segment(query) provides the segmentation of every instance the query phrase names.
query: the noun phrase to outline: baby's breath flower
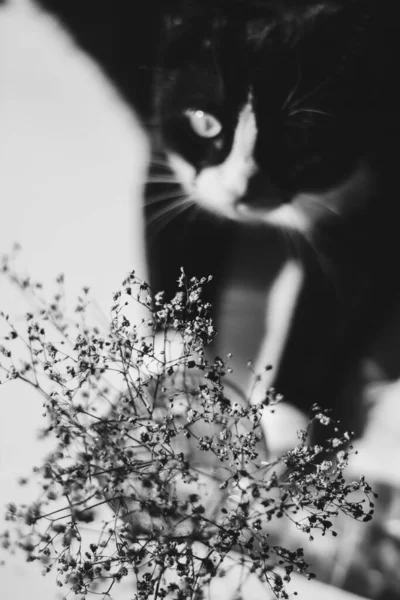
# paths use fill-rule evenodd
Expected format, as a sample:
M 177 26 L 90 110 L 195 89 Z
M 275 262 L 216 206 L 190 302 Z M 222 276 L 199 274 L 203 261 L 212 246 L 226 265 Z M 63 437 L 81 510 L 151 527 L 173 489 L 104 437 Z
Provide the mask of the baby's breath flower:
M 315 417 L 321 424 L 326 426 L 330 424 L 332 421 L 330 417 L 329 417 L 325 414 L 321 413 L 317 413 L 315 416 Z
M 177 293 L 169 303 L 162 292 L 156 294 L 132 272 L 114 295 L 109 328 L 103 332 L 86 324 L 89 290 L 85 290 L 77 305 L 78 322 L 72 323 L 62 311 L 63 289 L 47 304 L 43 299 L 39 312 L 31 311 L 19 332 L 6 314 L 1 317 L 10 331 L 0 347 L 0 365 L 6 380 L 19 379 L 43 392 L 46 423 L 43 435 L 53 440 L 54 449 L 34 472 L 41 488 L 38 499 L 25 506 L 8 505 L 6 520 L 20 535 L 13 544 L 9 530 L 0 535 L 0 545 L 10 551 L 16 547 L 25 552 L 30 562 L 40 562 L 46 573 L 57 570 L 59 582 L 83 600 L 92 592 L 108 597 L 113 584 L 133 575 L 134 599 L 197 600 L 215 576 L 222 574 L 227 557 L 239 553 L 241 573 L 255 573 L 279 598 L 289 598 L 284 586 L 293 570 L 312 576 L 301 549 L 293 550 L 270 543 L 269 528 L 274 520 L 290 517 L 290 522 L 311 539 L 313 530 L 332 531 L 332 508 L 365 522 L 371 518 L 373 508 L 354 498 L 355 493 L 368 497 L 373 493 L 364 479 L 346 484 L 342 473 L 351 453 L 342 447 L 351 436 L 339 433 L 325 445 L 307 445 L 307 431 L 299 432 L 299 445 L 271 463 L 260 422 L 264 407 L 283 400 L 273 388 L 265 391 L 265 400 L 254 405 L 231 394 L 224 378 L 232 371 L 219 356 L 210 361 L 205 348 L 216 336 L 208 305 L 200 297 L 207 278 L 188 280 L 181 270 Z M 22 290 L 37 294 L 43 288 L 13 272 L 9 261 L 4 262 L 3 274 Z M 126 303 L 137 300 L 152 316 L 135 325 L 122 315 Z M 338 425 L 321 408 L 313 406 L 312 418 L 334 428 Z M 86 537 L 87 525 L 100 531 L 96 543 Z M 29 354 L 18 359 L 18 343 Z M 177 350 L 175 359 L 170 359 L 169 347 Z M 286 574 L 283 578 L 277 571 L 278 565 Z M 65 279 L 59 278 L 57 284 L 63 287 Z M 326 454 L 335 455 L 335 464 Z

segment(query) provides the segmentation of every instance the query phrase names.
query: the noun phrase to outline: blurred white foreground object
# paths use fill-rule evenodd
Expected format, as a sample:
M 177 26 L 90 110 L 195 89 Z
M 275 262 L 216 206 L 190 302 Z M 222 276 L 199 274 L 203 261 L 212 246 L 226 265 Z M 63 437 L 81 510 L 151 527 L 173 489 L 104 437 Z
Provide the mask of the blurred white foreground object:
M 26 0 L 11 0 L 0 8 L 0 195 L 1 209 L 0 232 L 0 254 L 7 253 L 15 241 L 23 247 L 19 264 L 25 273 L 48 284 L 62 271 L 66 276 L 66 289 L 70 302 L 83 285 L 89 286 L 102 311 L 108 313 L 112 293 L 129 270 L 135 267 L 141 276 L 144 272 L 140 195 L 147 152 L 145 139 L 133 116 L 92 61 L 75 48 L 71 40 L 51 18 L 40 12 Z M 2 519 L 6 502 L 33 498 L 36 491 L 31 486 L 20 488 L 15 481 L 21 475 L 28 475 L 44 451 L 44 444 L 36 442 L 36 430 L 42 423 L 42 400 L 29 389 L 15 383 L 0 387 L 0 527 L 4 529 Z M 2 600 L 20 600 L 24 598 L 56 600 L 66 594 L 66 588 L 56 588 L 53 577 L 42 578 L 38 565 L 27 565 L 22 553 L 0 568 Z M 16 314 L 27 309 L 23 300 L 2 278 L 0 282 L 0 309 Z

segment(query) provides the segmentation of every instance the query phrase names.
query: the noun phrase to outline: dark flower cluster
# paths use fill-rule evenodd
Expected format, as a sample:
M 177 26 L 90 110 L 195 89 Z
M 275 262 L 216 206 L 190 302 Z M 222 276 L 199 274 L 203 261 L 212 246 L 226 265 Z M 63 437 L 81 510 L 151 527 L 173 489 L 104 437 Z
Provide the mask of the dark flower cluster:
M 169 301 L 131 273 L 114 296 L 109 329 L 105 332 L 88 322 L 89 289 L 84 289 L 77 302 L 75 318 L 69 318 L 64 311 L 63 276 L 57 278 L 58 289 L 49 303 L 41 299 L 41 286 L 18 276 L 5 258 L 2 268 L 4 275 L 36 298 L 36 309 L 26 315 L 25 323 L 17 330 L 7 315 L 2 315 L 7 331 L 0 345 L 0 365 L 2 382 L 19 379 L 34 387 L 43 397 L 46 426 L 42 434 L 54 440 L 54 449 L 34 472 L 40 487 L 37 499 L 28 506 L 8 505 L 6 514 L 11 528 L 2 534 L 3 547 L 19 546 L 31 561 L 40 562 L 45 572 L 57 571 L 57 583 L 83 600 L 91 592 L 111 599 L 113 586 L 124 578 L 132 578 L 133 600 L 163 599 L 205 599 L 209 582 L 227 573 L 227 560 L 240 564 L 243 574 L 254 573 L 271 588 L 278 598 L 289 598 L 285 586 L 295 571 L 313 578 L 301 548 L 292 550 L 270 543 L 269 526 L 274 519 L 288 519 L 311 539 L 314 531 L 335 535 L 334 520 L 342 512 L 357 520 L 369 520 L 373 512 L 372 491 L 364 479 L 346 483 L 343 473 L 350 455 L 349 435 L 340 433 L 328 413 L 315 406 L 310 417 L 336 433 L 321 446 L 307 444 L 307 431 L 299 433 L 299 445 L 276 461 L 269 463 L 262 427 L 262 415 L 278 399 L 273 390 L 266 390 L 264 402 L 257 404 L 230 389 L 226 379 L 230 357 L 209 359 L 206 348 L 216 335 L 208 306 L 202 302 L 201 293 L 208 280 L 179 277 L 176 296 Z M 132 303 L 140 307 L 143 315 L 137 324 L 130 322 L 129 309 Z

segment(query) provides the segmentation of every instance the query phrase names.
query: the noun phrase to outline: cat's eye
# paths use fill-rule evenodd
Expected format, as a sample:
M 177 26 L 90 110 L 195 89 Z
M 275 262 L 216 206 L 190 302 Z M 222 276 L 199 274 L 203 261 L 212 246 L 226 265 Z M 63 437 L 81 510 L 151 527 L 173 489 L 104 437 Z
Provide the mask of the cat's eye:
M 214 138 L 220 134 L 222 130 L 222 125 L 218 119 L 213 115 L 202 110 L 188 109 L 184 113 L 187 118 L 194 132 L 201 137 L 210 139 Z

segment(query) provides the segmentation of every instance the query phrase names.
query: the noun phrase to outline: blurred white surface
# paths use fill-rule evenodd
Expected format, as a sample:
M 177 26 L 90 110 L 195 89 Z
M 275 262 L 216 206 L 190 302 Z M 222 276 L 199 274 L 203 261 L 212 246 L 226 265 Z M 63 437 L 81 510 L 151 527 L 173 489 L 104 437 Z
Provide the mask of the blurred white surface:
M 13 241 L 19 241 L 24 247 L 24 260 L 29 271 L 39 277 L 50 277 L 65 269 L 71 284 L 95 285 L 96 294 L 108 294 L 132 265 L 132 255 L 139 257 L 142 246 L 140 238 L 141 226 L 134 234 L 133 225 L 141 220 L 140 204 L 134 201 L 138 196 L 146 155 L 144 139 L 131 114 L 91 60 L 77 50 L 50 17 L 40 13 L 25 0 L 13 0 L 0 11 L 0 78 L 1 84 L 0 107 L 0 194 L 2 210 L 0 250 L 7 250 Z
M 14 242 L 22 244 L 20 263 L 21 270 L 44 283 L 51 283 L 59 272 L 65 272 L 68 296 L 72 299 L 83 285 L 88 285 L 103 311 L 107 311 L 113 293 L 129 269 L 135 268 L 143 275 L 141 210 L 139 198 L 147 152 L 144 136 L 128 110 L 91 60 L 77 50 L 55 22 L 24 0 L 12 0 L 0 10 L 0 255 L 9 252 Z M 43 443 L 36 442 L 36 430 L 41 424 L 41 399 L 24 386 L 13 383 L 0 388 L 0 517 L 6 502 L 33 497 L 32 488 L 21 488 L 15 483 L 18 476 L 28 474 L 45 450 Z M 42 577 L 39 569 L 25 563 L 21 555 L 0 569 L 1 600 L 20 600 L 24 598 L 54 600 L 62 595 L 51 579 Z M 17 314 L 25 305 L 19 294 L 10 288 L 2 278 L 0 282 L 0 309 Z

